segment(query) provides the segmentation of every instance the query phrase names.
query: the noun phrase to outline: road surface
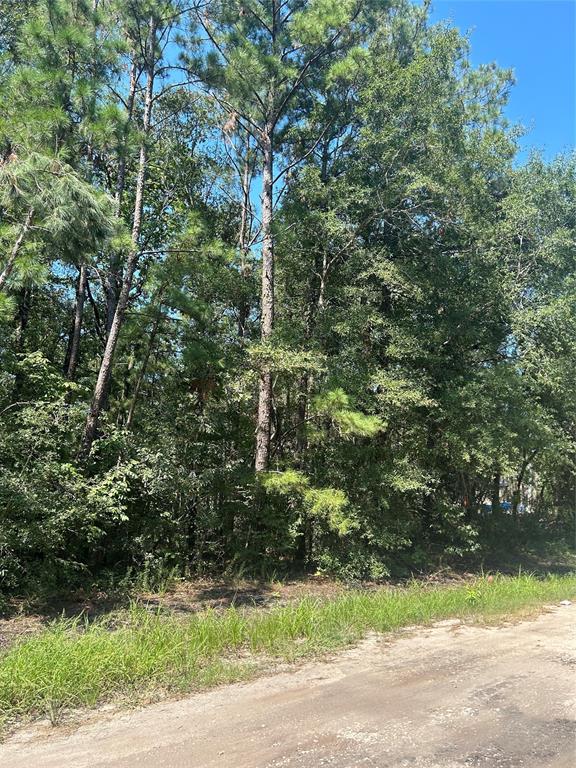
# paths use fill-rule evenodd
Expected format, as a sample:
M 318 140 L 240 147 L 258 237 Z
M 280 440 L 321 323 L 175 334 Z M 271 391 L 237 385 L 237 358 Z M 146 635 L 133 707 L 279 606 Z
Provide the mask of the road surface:
M 224 687 L 179 701 L 165 702 L 132 712 L 94 720 L 69 734 L 56 729 L 43 736 L 16 736 L 0 747 L 1 768 L 305 768 L 576 768 L 576 605 L 554 608 L 534 620 L 492 629 L 449 624 L 404 633 L 398 639 L 371 637 L 358 647 L 323 663 L 312 663 L 249 683 Z

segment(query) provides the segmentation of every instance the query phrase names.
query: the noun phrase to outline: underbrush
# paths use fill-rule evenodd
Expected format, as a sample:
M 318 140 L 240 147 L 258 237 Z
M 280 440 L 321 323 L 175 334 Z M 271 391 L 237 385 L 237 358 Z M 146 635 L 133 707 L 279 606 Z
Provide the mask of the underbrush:
M 176 615 L 137 604 L 89 623 L 82 619 L 59 619 L 38 635 L 21 641 L 0 657 L 0 715 L 7 724 L 24 717 L 46 716 L 54 723 L 70 708 L 93 707 L 106 701 L 149 700 L 168 694 L 175 694 L 248 678 L 276 660 L 290 661 L 331 651 L 358 641 L 370 632 L 388 632 L 410 625 L 423 625 L 450 617 L 477 620 L 501 617 L 576 594 L 576 575 L 539 578 L 529 575 L 487 577 L 459 586 L 431 586 L 416 582 L 400 588 L 384 588 L 374 591 L 349 591 L 330 599 L 307 599 L 264 610 L 229 608 L 222 611 L 210 610 L 187 616 Z

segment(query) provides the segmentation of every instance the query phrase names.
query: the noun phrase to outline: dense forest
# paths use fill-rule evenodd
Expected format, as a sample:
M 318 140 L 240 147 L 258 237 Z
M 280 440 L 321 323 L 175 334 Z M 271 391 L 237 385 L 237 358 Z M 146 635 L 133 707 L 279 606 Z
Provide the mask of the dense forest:
M 436 563 L 516 551 L 534 541 L 557 542 L 574 536 L 576 429 L 576 157 L 518 159 L 520 130 L 503 116 L 514 75 L 493 65 L 471 66 L 468 41 L 451 24 L 431 24 L 427 5 L 392 0 L 3 0 L 0 30 L 0 588 L 7 591 L 136 573 L 313 570 L 350 578 L 381 578 Z

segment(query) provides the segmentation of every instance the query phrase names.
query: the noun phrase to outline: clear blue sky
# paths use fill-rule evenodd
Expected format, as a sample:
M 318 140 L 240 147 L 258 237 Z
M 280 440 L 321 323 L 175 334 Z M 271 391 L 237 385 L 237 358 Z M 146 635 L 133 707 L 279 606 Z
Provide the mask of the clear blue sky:
M 548 160 L 562 151 L 574 149 L 576 145 L 576 0 L 433 0 L 432 20 L 450 19 L 462 32 L 471 31 L 471 58 L 474 65 L 494 61 L 502 67 L 514 69 L 516 80 L 507 110 L 510 121 L 522 123 L 530 131 L 521 141 L 523 148 L 535 147 L 543 150 Z

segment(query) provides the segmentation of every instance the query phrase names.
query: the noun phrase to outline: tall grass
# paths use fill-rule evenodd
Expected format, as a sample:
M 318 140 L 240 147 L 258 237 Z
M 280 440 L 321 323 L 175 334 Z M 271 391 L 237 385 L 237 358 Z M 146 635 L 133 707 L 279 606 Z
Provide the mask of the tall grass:
M 88 624 L 80 620 L 58 620 L 34 638 L 23 641 L 0 656 L 0 716 L 9 720 L 23 716 L 47 715 L 55 723 L 65 708 L 94 706 L 102 702 L 129 697 L 150 698 L 173 691 L 181 692 L 246 678 L 272 659 L 292 660 L 332 650 L 357 641 L 370 632 L 388 632 L 408 625 L 423 624 L 450 617 L 486 619 L 576 595 L 576 575 L 540 579 L 527 575 L 511 578 L 480 579 L 459 587 L 429 587 L 416 582 L 404 588 L 385 588 L 373 592 L 351 591 L 329 600 L 308 599 L 267 610 L 242 610 L 231 608 L 221 612 L 209 611 L 186 617 L 154 613 L 139 605 Z

